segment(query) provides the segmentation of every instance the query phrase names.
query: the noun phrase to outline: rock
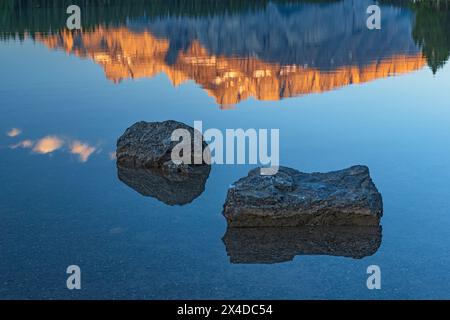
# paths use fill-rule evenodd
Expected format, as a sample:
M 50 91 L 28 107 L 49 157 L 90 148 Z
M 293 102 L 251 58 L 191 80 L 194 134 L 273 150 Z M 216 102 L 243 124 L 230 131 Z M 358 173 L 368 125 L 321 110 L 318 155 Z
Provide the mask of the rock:
M 171 120 L 161 122 L 138 122 L 128 128 L 122 136 L 118 139 L 116 152 L 117 162 L 121 167 L 146 168 L 162 168 L 167 171 L 171 171 L 175 173 L 183 173 L 188 170 L 188 166 L 194 165 L 194 131 L 195 129 L 183 123 Z M 191 163 L 182 165 L 173 163 L 171 159 L 171 155 L 172 149 L 180 142 L 171 140 L 171 134 L 177 129 L 185 129 L 189 131 L 191 135 L 191 148 L 192 152 Z M 203 149 L 207 149 L 207 144 L 202 140 L 202 145 Z
M 118 166 L 118 178 L 127 185 L 144 196 L 154 197 L 168 205 L 184 205 L 191 202 L 203 193 L 210 171 L 210 166 L 204 165 L 193 166 L 188 173 L 180 174 L 165 171 L 159 168 L 130 168 Z
M 199 164 L 194 164 L 194 128 L 179 122 L 170 120 L 162 122 L 138 122 L 131 126 L 117 141 L 116 160 L 119 179 L 129 186 L 143 195 L 154 197 L 163 202 L 170 205 L 181 205 L 189 203 L 201 194 L 204 190 L 206 182 L 209 176 L 211 166 L 203 161 Z M 171 158 L 172 149 L 181 142 L 171 140 L 172 132 L 177 129 L 187 129 L 191 135 L 191 163 L 174 162 Z M 198 139 L 202 144 L 202 150 L 209 150 L 207 144 L 202 140 Z
M 368 168 L 364 166 L 354 166 L 347 169 L 326 173 L 303 173 L 291 168 L 281 167 L 275 176 L 260 175 L 260 167 L 250 171 L 247 177 L 241 178 L 229 189 L 223 212 L 229 227 L 285 227 L 323 225 L 346 225 L 377 226 L 382 216 L 382 198 L 370 177 Z
M 381 243 L 382 235 L 382 231 L 381 226 L 316 226 L 314 227 L 297 227 L 269 228 L 265 227 L 257 228 L 228 228 L 222 240 L 223 240 L 231 263 L 278 263 L 292 260 L 297 255 L 323 255 L 349 257 L 357 259 L 372 255 L 377 251 Z

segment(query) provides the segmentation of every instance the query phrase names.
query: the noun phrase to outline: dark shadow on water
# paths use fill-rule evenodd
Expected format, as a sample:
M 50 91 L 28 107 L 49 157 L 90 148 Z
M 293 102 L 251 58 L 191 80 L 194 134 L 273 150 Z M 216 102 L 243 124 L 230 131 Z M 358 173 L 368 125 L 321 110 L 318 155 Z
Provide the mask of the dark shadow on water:
M 323 255 L 347 257 L 358 259 L 375 254 L 380 246 L 382 239 L 382 226 L 374 226 L 372 227 L 310 227 L 288 228 L 228 228 L 222 239 L 225 245 L 231 263 L 240 264 L 266 264 L 284 262 L 293 260 L 296 255 Z

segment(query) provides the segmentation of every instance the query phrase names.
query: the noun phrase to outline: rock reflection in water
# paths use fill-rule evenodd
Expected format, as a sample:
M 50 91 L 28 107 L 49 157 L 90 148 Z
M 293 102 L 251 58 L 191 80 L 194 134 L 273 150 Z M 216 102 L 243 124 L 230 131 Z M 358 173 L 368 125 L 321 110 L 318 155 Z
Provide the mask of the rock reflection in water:
M 142 195 L 155 198 L 163 202 L 168 205 L 184 205 L 191 202 L 203 193 L 210 171 L 210 166 L 192 166 L 189 173 L 177 174 L 172 172 L 168 172 L 159 168 L 128 168 L 117 165 L 118 171 L 118 178 L 124 183 Z
M 381 243 L 382 237 L 382 230 L 381 226 L 371 226 L 369 227 L 309 227 L 287 228 L 228 228 L 222 240 L 225 244 L 227 253 L 230 258 L 230 263 L 243 263 L 245 264 L 256 263 L 266 264 L 284 262 L 292 260 L 297 255 L 324 255 L 348 257 L 359 259 L 372 255 L 377 251 Z

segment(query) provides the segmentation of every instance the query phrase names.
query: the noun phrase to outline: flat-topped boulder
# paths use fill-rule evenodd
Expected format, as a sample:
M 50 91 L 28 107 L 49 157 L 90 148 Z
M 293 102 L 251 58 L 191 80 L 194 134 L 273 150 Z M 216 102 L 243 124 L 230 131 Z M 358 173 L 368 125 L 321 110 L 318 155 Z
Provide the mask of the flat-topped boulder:
M 331 225 L 348 226 L 377 226 L 382 216 L 383 209 L 382 198 L 371 178 L 367 167 L 358 165 L 342 170 L 325 173 L 304 173 L 288 167 L 280 167 L 276 175 L 260 175 L 260 167 L 250 171 L 247 177 L 242 178 L 233 184 L 228 191 L 223 213 L 227 220 L 229 227 L 285 227 Z

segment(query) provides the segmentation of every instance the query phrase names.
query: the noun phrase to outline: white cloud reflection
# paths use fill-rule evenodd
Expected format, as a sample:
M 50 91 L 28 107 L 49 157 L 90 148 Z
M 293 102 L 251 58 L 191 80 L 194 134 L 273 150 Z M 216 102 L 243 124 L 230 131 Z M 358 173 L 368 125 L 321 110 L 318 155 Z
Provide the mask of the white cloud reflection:
M 91 155 L 95 152 L 96 148 L 85 143 L 83 143 L 77 140 L 76 140 L 71 143 L 70 152 L 79 156 L 80 163 L 81 162 L 87 162 L 87 161 Z
M 57 135 L 48 135 L 35 141 L 27 139 L 23 140 L 16 144 L 10 146 L 11 149 L 23 148 L 27 149 L 31 149 L 33 153 L 40 154 L 51 154 L 56 151 L 59 150 L 72 154 L 77 155 L 80 162 L 83 163 L 87 162 L 91 156 L 98 148 L 87 143 L 76 139 L 71 139 L 62 137 Z
M 110 160 L 116 160 L 117 156 L 116 155 L 116 151 L 113 151 L 109 153 L 109 156 Z
M 33 150 L 36 153 L 42 154 L 46 154 L 51 153 L 59 149 L 64 145 L 64 141 L 60 138 L 56 136 L 47 136 L 43 138 L 39 140 L 38 140 Z
M 21 134 L 22 132 L 22 130 L 18 128 L 13 128 L 7 132 L 6 135 L 10 137 L 15 137 Z
M 12 149 L 21 148 L 31 148 L 33 145 L 33 141 L 29 140 L 24 140 L 16 144 L 11 146 L 10 148 Z

